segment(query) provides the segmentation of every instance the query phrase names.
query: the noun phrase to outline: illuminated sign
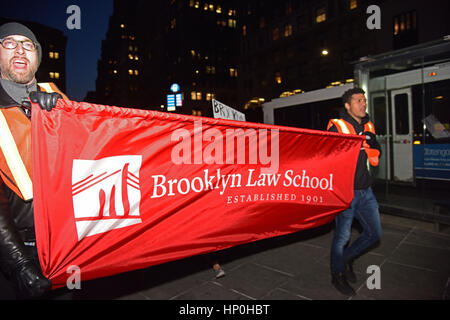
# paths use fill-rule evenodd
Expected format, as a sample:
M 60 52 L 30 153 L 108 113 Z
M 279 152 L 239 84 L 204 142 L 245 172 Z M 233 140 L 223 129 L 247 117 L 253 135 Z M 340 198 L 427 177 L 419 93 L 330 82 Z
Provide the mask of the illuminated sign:
M 170 107 L 181 107 L 182 105 L 182 99 L 183 101 L 182 94 L 180 93 L 176 94 L 168 94 L 167 97 L 167 106 Z
M 173 93 L 175 93 L 179 91 L 180 90 L 180 86 L 176 83 L 175 83 L 173 84 L 172 84 L 170 88 Z
M 171 85 L 170 90 L 174 93 L 172 94 L 168 94 L 167 97 L 167 110 L 170 111 L 174 111 L 177 107 L 181 107 L 183 103 L 183 97 L 182 93 L 176 93 L 180 90 L 180 86 L 176 83 L 175 83 Z

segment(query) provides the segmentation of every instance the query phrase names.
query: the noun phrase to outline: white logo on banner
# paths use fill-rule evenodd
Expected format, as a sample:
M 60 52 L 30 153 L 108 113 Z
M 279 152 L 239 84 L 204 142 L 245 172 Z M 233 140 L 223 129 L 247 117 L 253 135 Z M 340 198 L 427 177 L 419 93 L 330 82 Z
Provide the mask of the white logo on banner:
M 97 234 L 116 229 L 141 223 L 139 208 L 141 196 L 140 191 L 139 172 L 142 161 L 142 156 L 134 155 L 127 156 L 117 156 L 109 157 L 97 160 L 83 160 L 77 159 L 73 160 L 72 177 L 72 192 L 74 211 L 78 240 Z

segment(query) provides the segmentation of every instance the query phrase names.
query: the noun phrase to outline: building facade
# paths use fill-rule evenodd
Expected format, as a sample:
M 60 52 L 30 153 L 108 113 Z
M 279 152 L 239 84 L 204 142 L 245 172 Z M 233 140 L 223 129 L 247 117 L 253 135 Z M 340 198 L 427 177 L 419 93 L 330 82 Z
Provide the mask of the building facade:
M 102 57 L 98 64 L 98 76 L 95 93 L 90 93 L 85 99 L 94 102 L 117 105 L 124 105 L 187 114 L 212 116 L 211 100 L 215 98 L 233 107 L 237 102 L 237 26 L 237 12 L 231 0 L 220 4 L 216 1 L 173 0 L 169 1 L 129 1 L 125 4 L 119 1 L 114 1 L 114 13 L 110 20 L 109 30 L 102 46 Z M 173 84 L 178 84 L 180 89 L 177 93 L 182 95 L 182 105 L 168 110 L 167 95 L 174 94 L 170 89 Z
M 125 3 L 116 0 L 107 36 L 103 43 L 102 57 L 98 64 L 97 92 L 89 94 L 93 102 L 117 105 L 124 105 L 167 111 L 167 98 L 172 84 L 178 84 L 183 98 L 183 105 L 175 108 L 174 112 L 195 115 L 211 116 L 211 99 L 215 99 L 246 113 L 248 121 L 262 122 L 261 104 L 274 98 L 346 83 L 354 81 L 353 66 L 361 58 L 437 39 L 450 33 L 449 23 L 444 14 L 450 10 L 448 1 L 436 0 L 433 6 L 419 0 L 406 1 L 384 0 L 251 0 L 231 1 L 209 0 L 164 0 L 150 1 L 132 0 Z
M 450 33 L 450 26 L 445 14 L 450 9 L 448 1 L 433 1 L 433 5 L 422 1 L 366 0 L 322 0 L 318 1 L 306 0 L 301 1 L 291 0 L 265 1 L 250 0 L 243 1 L 239 11 L 238 20 L 240 34 L 239 75 L 239 102 L 256 121 L 261 121 L 260 103 L 277 97 L 295 94 L 329 86 L 339 85 L 354 81 L 353 68 L 355 62 L 362 58 L 438 39 Z

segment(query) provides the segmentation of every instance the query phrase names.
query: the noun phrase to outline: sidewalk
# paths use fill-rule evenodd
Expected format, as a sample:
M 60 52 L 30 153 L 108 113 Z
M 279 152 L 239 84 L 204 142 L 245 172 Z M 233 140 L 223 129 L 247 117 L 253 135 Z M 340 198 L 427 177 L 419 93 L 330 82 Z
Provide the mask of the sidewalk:
M 226 276 L 216 280 L 212 268 L 205 257 L 197 256 L 107 278 L 83 282 L 82 289 L 75 294 L 74 299 L 192 300 L 326 300 L 330 299 L 339 300 L 354 299 L 358 300 L 387 299 L 450 299 L 450 228 L 445 228 L 440 232 L 436 232 L 433 223 L 382 214 L 383 233 L 381 243 L 355 261 L 355 271 L 358 277 L 358 283 L 354 285 L 357 295 L 351 298 L 342 295 L 330 284 L 329 253 L 333 232 L 333 224 L 280 237 L 268 239 L 232 248 L 222 251 L 220 257 L 222 266 L 226 271 Z M 366 272 L 369 265 L 380 266 L 381 289 L 367 289 L 366 280 L 372 274 Z M 359 234 L 355 226 L 352 233 L 352 240 Z

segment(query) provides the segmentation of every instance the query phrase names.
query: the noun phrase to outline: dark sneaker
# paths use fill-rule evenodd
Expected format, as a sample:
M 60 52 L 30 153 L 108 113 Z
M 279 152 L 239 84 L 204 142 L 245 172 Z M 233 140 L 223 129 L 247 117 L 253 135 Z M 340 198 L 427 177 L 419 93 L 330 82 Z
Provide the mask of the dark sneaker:
M 341 293 L 347 296 L 353 296 L 357 293 L 354 290 L 349 284 L 346 278 L 346 277 L 343 273 L 340 273 L 336 274 L 332 274 L 332 285 Z
M 346 279 L 351 283 L 355 283 L 357 282 L 357 278 L 355 272 L 354 274 L 353 265 L 353 261 L 348 261 L 350 262 L 345 263 L 346 270 L 345 273 Z

